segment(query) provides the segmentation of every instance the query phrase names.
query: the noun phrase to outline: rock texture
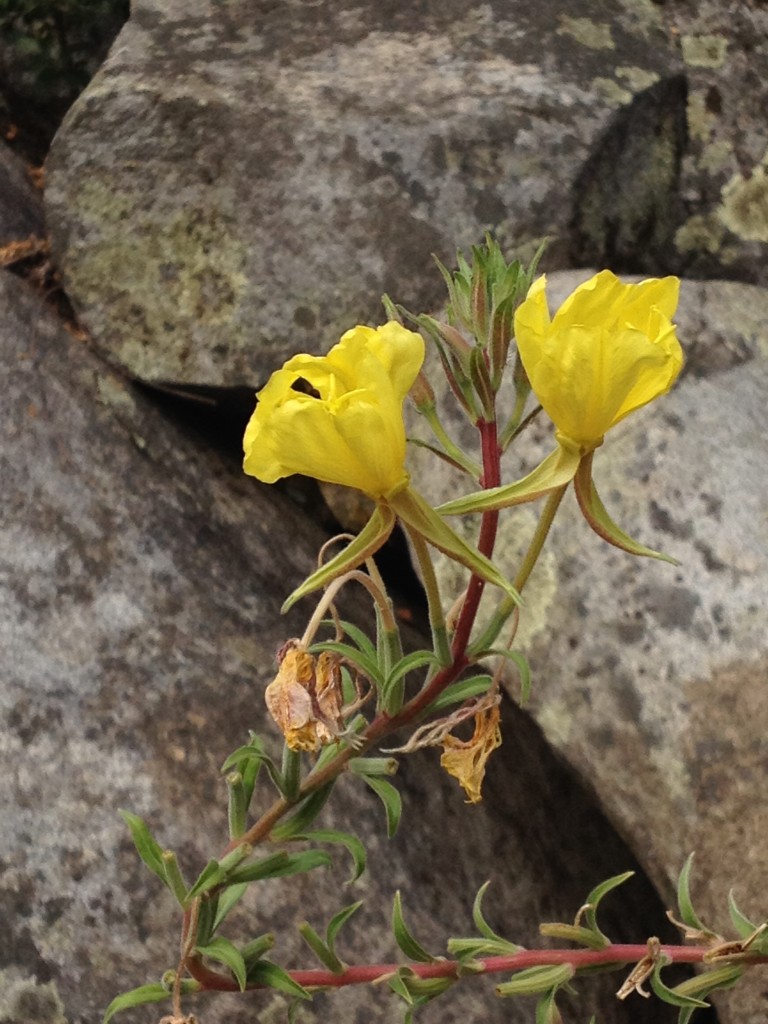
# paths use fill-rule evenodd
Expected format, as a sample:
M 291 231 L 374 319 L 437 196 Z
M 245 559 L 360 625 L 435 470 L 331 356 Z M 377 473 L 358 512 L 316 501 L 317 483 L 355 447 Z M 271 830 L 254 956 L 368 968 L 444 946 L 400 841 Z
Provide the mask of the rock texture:
M 45 230 L 42 195 L 33 185 L 21 160 L 4 144 L 0 142 L 0 246 L 6 245 L 10 242 L 27 239 L 31 236 L 44 238 Z
M 680 566 L 633 558 L 601 541 L 588 529 L 573 499 L 567 497 L 545 553 L 528 586 L 517 642 L 530 660 L 535 678 L 531 709 L 549 741 L 594 788 L 620 833 L 624 835 L 671 906 L 677 874 L 689 853 L 695 850 L 694 893 L 700 917 L 728 931 L 726 900 L 730 886 L 747 914 L 762 922 L 766 915 L 763 849 L 768 820 L 763 793 L 768 743 L 768 646 L 762 613 L 768 578 L 768 521 L 765 486 L 768 475 L 768 291 L 743 284 L 683 282 L 678 331 L 688 356 L 685 375 L 671 394 L 616 427 L 595 457 L 595 481 L 610 514 L 630 535 L 679 559 Z M 768 980 L 759 973 L 720 1002 L 722 1022 L 758 1022 L 765 1017 Z M 511 574 L 535 523 L 534 506 L 508 511 L 499 554 Z M 414 475 L 435 502 L 468 490 L 416 449 Z M 521 478 L 554 445 L 550 426 L 542 422 L 517 465 L 512 457 L 507 479 Z M 568 273 L 551 277 L 552 309 L 586 274 Z
M 442 285 L 429 257 L 434 251 L 445 261 L 493 228 L 505 243 L 531 252 L 545 235 L 552 237 L 551 261 L 562 266 L 570 259 L 572 220 L 583 201 L 575 185 L 608 128 L 629 111 L 633 153 L 611 150 L 611 165 L 635 169 L 637 189 L 628 170 L 613 195 L 632 196 L 637 260 L 674 259 L 672 236 L 682 215 L 676 184 L 685 140 L 685 85 L 675 40 L 656 5 L 628 3 L 609 21 L 587 0 L 534 5 L 517 2 L 471 5 L 433 1 L 415 7 L 376 0 L 348 0 L 334 5 L 213 3 L 139 1 L 105 65 L 70 113 L 54 144 L 49 164 L 48 217 L 68 293 L 105 354 L 140 378 L 215 384 L 257 382 L 296 348 L 319 352 L 355 321 L 381 317 L 381 292 L 424 309 L 438 302 Z M 597 230 L 583 212 L 579 232 Z
M 96 1024 L 117 991 L 156 979 L 177 957 L 178 923 L 170 900 L 140 863 L 116 809 L 123 806 L 147 817 L 162 843 L 176 850 L 190 875 L 222 846 L 225 796 L 217 769 L 229 751 L 246 739 L 249 726 L 275 735 L 264 721 L 263 688 L 274 672 L 273 651 L 303 625 L 301 611 L 284 621 L 278 614 L 282 598 L 311 566 L 322 536 L 276 489 L 260 487 L 173 424 L 60 327 L 23 282 L 0 274 L 0 358 L 6 383 L 0 441 L 5 496 L 0 509 L 0 591 L 3 670 L 0 685 L 0 919 L 0 1019 L 6 1024 Z M 533 944 L 538 920 L 570 918 L 596 881 L 633 866 L 633 859 L 589 798 L 554 758 L 531 721 L 510 706 L 505 715 L 505 745 L 496 755 L 483 807 L 468 811 L 460 791 L 428 754 L 407 763 L 400 778 L 409 830 L 389 844 L 376 798 L 346 782 L 323 824 L 360 828 L 369 848 L 371 871 L 353 890 L 342 890 L 349 864 L 286 887 L 282 898 L 269 886 L 248 909 L 252 931 L 274 925 L 284 935 L 277 956 L 286 965 L 308 965 L 293 926 L 306 917 L 319 929 L 338 906 L 364 896 L 367 902 L 344 947 L 349 959 L 392 959 L 394 946 L 386 922 L 394 889 L 402 888 L 408 920 L 426 946 L 440 952 L 448 935 L 470 931 L 471 895 L 488 876 L 494 879 L 489 911 L 497 928 Z M 656 933 L 664 914 L 649 885 L 639 879 L 607 904 L 604 926 L 619 939 Z M 483 982 L 426 1012 L 425 1021 L 528 1021 L 530 1007 L 498 1002 Z M 402 1012 L 385 992 L 361 990 L 313 1007 L 317 1014 L 359 1020 L 399 1021 Z M 281 997 L 260 996 L 200 1004 L 201 1019 L 239 1022 L 286 1011 Z M 619 1023 L 626 1008 L 612 1000 L 615 980 L 583 985 L 577 1013 Z M 124 1019 L 149 1024 L 162 1014 L 144 1007 Z M 633 1020 L 657 1021 L 656 1010 L 638 1001 Z

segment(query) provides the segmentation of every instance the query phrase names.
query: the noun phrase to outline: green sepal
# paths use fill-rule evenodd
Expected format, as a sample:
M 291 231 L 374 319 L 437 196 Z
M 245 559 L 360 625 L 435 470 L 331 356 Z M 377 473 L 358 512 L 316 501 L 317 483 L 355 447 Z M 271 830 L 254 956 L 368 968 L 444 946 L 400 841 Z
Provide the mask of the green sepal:
M 471 545 L 460 538 L 447 524 L 438 513 L 414 490 L 407 488 L 392 496 L 390 503 L 396 514 L 412 530 L 418 533 L 430 544 L 452 559 L 464 565 L 474 574 L 486 582 L 499 587 L 518 603 L 520 598 L 513 586 L 498 570 L 492 562 Z
M 296 853 L 290 853 L 284 852 L 273 855 L 255 863 L 246 865 L 235 870 L 230 876 L 231 884 L 237 884 L 262 880 L 268 878 L 284 877 L 297 874 L 306 873 L 316 868 L 332 866 L 332 859 L 327 853 L 317 850 L 309 850 Z
M 170 993 L 166 987 L 158 982 L 141 986 L 116 996 L 107 1007 L 101 1024 L 107 1024 L 119 1012 L 141 1005 L 160 1002 L 171 999 Z
M 299 833 L 306 831 L 312 824 L 324 806 L 329 796 L 334 782 L 330 782 L 315 791 L 301 801 L 292 815 L 286 820 L 271 831 L 270 837 L 273 841 L 278 842 L 293 838 Z
M 391 784 L 381 777 L 362 775 L 363 780 L 377 795 L 381 800 L 385 809 L 388 838 L 392 838 L 395 834 L 399 825 L 402 811 L 402 801 L 398 790 Z
M 515 505 L 533 501 L 567 484 L 574 478 L 581 458 L 578 453 L 559 446 L 536 469 L 517 482 L 472 493 L 438 506 L 436 510 L 440 515 L 459 515 L 498 510 Z
M 580 508 L 590 528 L 605 541 L 633 555 L 658 559 L 674 565 L 680 564 L 675 559 L 638 543 L 627 534 L 611 519 L 598 494 L 592 478 L 591 467 L 593 453 L 590 453 L 581 460 L 574 478 L 575 491 Z
M 242 955 L 232 942 L 221 935 L 212 939 L 204 946 L 195 946 L 195 953 L 221 963 L 230 970 L 238 985 L 240 991 L 244 991 L 246 987 L 247 976 L 246 965 Z
M 293 840 L 300 840 L 312 842 L 326 842 L 344 846 L 351 856 L 354 864 L 354 872 L 345 884 L 351 884 L 357 880 L 365 870 L 367 857 L 364 845 L 356 835 L 335 830 L 316 830 L 293 836 Z
M 412 961 L 427 963 L 435 963 L 438 958 L 428 953 L 414 937 L 405 924 L 402 912 L 402 902 L 399 890 L 395 895 L 393 903 L 392 922 L 393 933 L 400 950 Z
M 713 991 L 730 989 L 738 982 L 744 972 L 744 968 L 734 964 L 725 964 L 706 971 L 677 985 L 672 991 L 678 995 L 695 998 L 707 996 Z M 698 1007 L 681 1007 L 678 1019 L 678 1024 L 687 1024 Z
M 247 974 L 247 982 L 249 986 L 261 986 L 271 988 L 301 999 L 311 1000 L 311 993 L 305 988 L 293 980 L 285 970 L 270 961 L 264 960 L 259 960 L 249 966 Z
M 328 562 L 324 564 L 291 593 L 282 606 L 281 613 L 286 613 L 299 599 L 316 590 L 326 586 L 339 576 L 356 568 L 381 548 L 391 534 L 395 524 L 395 515 L 387 503 L 378 503 L 369 521 L 357 536 L 337 555 Z
M 164 850 L 151 834 L 145 822 L 138 816 L 126 810 L 120 810 L 119 813 L 129 828 L 136 849 L 142 861 L 164 884 L 168 885 L 163 857 Z
M 575 975 L 575 968 L 570 964 L 536 966 L 519 971 L 510 981 L 499 984 L 495 990 L 497 995 L 503 998 L 512 996 L 529 995 L 536 995 L 553 991 L 567 983 Z

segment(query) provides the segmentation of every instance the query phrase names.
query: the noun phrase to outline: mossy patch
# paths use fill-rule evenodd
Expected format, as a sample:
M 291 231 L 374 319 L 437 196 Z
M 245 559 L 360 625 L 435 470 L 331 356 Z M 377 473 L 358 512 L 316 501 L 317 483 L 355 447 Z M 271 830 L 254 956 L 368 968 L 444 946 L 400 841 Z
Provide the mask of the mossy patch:
M 688 66 L 713 69 L 721 68 L 725 61 L 728 43 L 725 37 L 717 35 L 682 35 L 681 40 L 681 48 L 683 60 Z

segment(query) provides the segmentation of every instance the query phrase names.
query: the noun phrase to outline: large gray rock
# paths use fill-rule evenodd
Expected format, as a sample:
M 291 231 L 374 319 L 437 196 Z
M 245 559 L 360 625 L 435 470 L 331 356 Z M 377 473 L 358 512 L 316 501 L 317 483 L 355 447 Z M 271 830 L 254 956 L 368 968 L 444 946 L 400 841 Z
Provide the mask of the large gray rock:
M 43 239 L 45 233 L 45 228 L 42 198 L 39 190 L 35 188 L 22 161 L 4 143 L 0 142 L 0 246 L 6 245 L 10 242 L 27 239 L 31 236 Z
M 178 922 L 170 898 L 139 862 L 116 808 L 125 807 L 148 818 L 161 843 L 177 850 L 190 875 L 221 849 L 225 827 L 224 794 L 217 768 L 251 727 L 276 737 L 264 714 L 263 688 L 274 672 L 273 650 L 303 626 L 300 610 L 284 621 L 278 612 L 282 598 L 311 566 L 322 536 L 277 489 L 261 487 L 176 427 L 62 329 L 22 282 L 0 274 L 0 355 L 5 383 L 0 450 L 4 498 L 0 508 L 0 592 L 3 665 L 0 687 L 0 919 L 0 1020 L 8 1024 L 96 1024 L 115 992 L 156 979 L 177 958 Z M 349 865 L 277 889 L 267 886 L 240 921 L 254 933 L 274 927 L 283 935 L 276 959 L 290 966 L 306 966 L 310 958 L 295 936 L 294 924 L 306 917 L 319 929 L 338 905 L 363 896 L 367 902 L 342 951 L 352 961 L 392 959 L 394 944 L 386 929 L 393 891 L 402 888 L 408 919 L 426 946 L 441 953 L 448 935 L 471 932 L 471 895 L 488 876 L 494 880 L 489 912 L 496 927 L 526 944 L 535 944 L 537 920 L 570 918 L 596 881 L 633 866 L 633 859 L 587 796 L 550 752 L 534 724 L 511 706 L 505 711 L 505 743 L 490 766 L 484 805 L 470 810 L 431 752 L 407 762 L 399 782 L 405 797 L 405 823 L 396 841 L 387 842 L 377 799 L 345 780 L 321 823 L 360 829 L 369 849 L 371 870 L 352 890 L 341 889 Z M 471 983 L 423 1015 L 426 1021 L 528 1022 L 531 1008 L 495 1001 L 490 982 Z M 648 883 L 639 879 L 606 904 L 605 928 L 618 939 L 641 939 L 658 931 L 664 914 Z M 631 1010 L 612 999 L 615 980 L 585 979 L 577 1014 L 610 1022 L 659 1020 L 657 1009 L 640 1000 Z M 315 1012 L 352 1020 L 401 1020 L 401 1010 L 378 988 L 319 998 Z M 201 1004 L 201 1018 L 241 1023 L 282 1011 L 282 997 L 261 994 Z M 164 1010 L 133 1010 L 130 1021 L 156 1022 Z
M 597 230 L 576 184 L 592 153 L 604 150 L 603 132 L 626 116 L 632 148 L 611 149 L 610 169 L 624 168 L 619 188 L 613 179 L 609 193 L 625 198 L 632 211 L 610 212 L 608 231 L 634 239 L 633 254 L 647 264 L 674 256 L 673 235 L 683 216 L 677 182 L 685 141 L 685 88 L 679 54 L 654 4 L 623 4 L 616 18 L 597 17 L 589 0 L 532 5 L 521 0 L 469 6 L 435 0 L 419 5 L 357 0 L 321 6 L 292 2 L 258 8 L 246 1 L 222 6 L 190 0 L 138 0 L 107 62 L 70 113 L 55 141 L 49 162 L 48 213 L 53 241 L 69 296 L 106 356 L 141 378 L 217 384 L 256 382 L 295 350 L 322 351 L 355 321 L 379 318 L 382 291 L 413 307 L 434 307 L 443 289 L 429 254 L 451 261 L 455 249 L 479 241 L 485 229 L 496 229 L 503 243 L 531 252 L 548 235 L 553 265 L 568 265 L 573 239 Z M 617 231 L 617 215 L 630 223 Z
M 768 408 L 768 291 L 737 283 L 684 281 L 677 322 L 688 360 L 684 375 L 672 393 L 613 429 L 595 456 L 595 482 L 611 515 L 631 536 L 680 560 L 679 566 L 634 558 L 602 542 L 589 530 L 572 497 L 566 497 L 540 562 L 527 588 L 516 645 L 528 655 L 535 676 L 531 709 L 549 741 L 590 784 L 671 907 L 677 874 L 689 853 L 695 850 L 694 893 L 700 917 L 730 934 L 726 900 L 732 885 L 739 905 L 759 921 L 765 919 L 764 848 L 768 819 L 764 796 L 764 775 L 768 746 L 768 640 L 763 615 L 768 578 Z M 724 1024 L 764 1021 L 768 978 L 757 971 L 753 978 L 719 1001 Z M 504 512 L 497 553 L 511 575 L 536 523 L 536 506 Z M 435 503 L 469 490 L 421 450 L 413 450 L 413 476 Z M 541 422 L 521 450 L 523 459 L 510 458 L 506 479 L 520 478 L 554 447 L 551 424 Z M 552 309 L 588 274 L 553 274 L 549 287 Z M 454 571 L 445 565 L 441 576 L 450 587 Z

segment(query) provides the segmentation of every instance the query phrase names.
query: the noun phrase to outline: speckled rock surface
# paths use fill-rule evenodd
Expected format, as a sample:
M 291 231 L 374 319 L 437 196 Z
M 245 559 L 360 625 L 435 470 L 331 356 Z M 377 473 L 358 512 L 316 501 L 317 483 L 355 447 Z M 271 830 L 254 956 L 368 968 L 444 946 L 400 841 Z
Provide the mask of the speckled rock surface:
M 45 229 L 42 196 L 29 179 L 24 164 L 4 143 L 0 142 L 0 245 L 34 236 L 41 238 L 45 236 Z
M 690 851 L 696 851 L 694 894 L 700 917 L 727 930 L 726 898 L 732 885 L 738 902 L 760 922 L 766 916 L 764 839 L 768 826 L 764 789 L 768 747 L 768 640 L 763 617 L 768 583 L 768 407 L 768 291 L 744 284 L 684 282 L 677 321 L 688 359 L 685 374 L 672 393 L 613 429 L 595 458 L 595 482 L 610 514 L 632 536 L 679 559 L 680 566 L 633 558 L 599 540 L 587 527 L 571 494 L 567 495 L 547 547 L 527 588 L 517 643 L 529 658 L 535 676 L 531 709 L 549 741 L 592 786 L 671 907 L 677 874 Z M 765 1020 L 768 979 L 760 973 L 719 1002 L 723 1023 Z M 499 551 L 511 574 L 536 523 L 536 505 L 507 511 Z M 450 479 L 440 463 L 414 448 L 413 476 L 435 502 L 471 489 Z M 542 421 L 516 466 L 511 452 L 507 479 L 520 478 L 553 447 L 551 427 Z M 549 282 L 553 309 L 585 274 L 554 274 Z
M 71 301 L 107 356 L 141 378 L 214 384 L 257 383 L 296 349 L 322 351 L 355 321 L 381 317 L 380 296 L 385 291 L 412 307 L 431 308 L 439 301 L 442 286 L 429 254 L 451 261 L 456 248 L 479 241 L 490 227 L 505 244 L 531 252 L 545 235 L 551 237 L 550 265 L 568 266 L 573 257 L 613 238 L 621 261 L 630 254 L 638 271 L 676 260 L 672 236 L 685 218 L 677 183 L 686 139 L 684 66 L 673 30 L 651 0 L 621 4 L 611 15 L 589 0 L 532 5 L 521 0 L 473 4 L 431 0 L 416 7 L 393 0 L 348 0 L 330 5 L 279 3 L 138 0 L 106 64 L 69 114 L 54 144 L 49 162 L 48 217 L 58 258 Z M 582 171 L 590 182 L 607 182 L 605 195 L 587 194 Z
M 228 752 L 263 724 L 263 687 L 273 673 L 273 650 L 303 624 L 301 614 L 280 620 L 280 600 L 312 564 L 321 534 L 276 489 L 260 487 L 173 424 L 62 329 L 25 284 L 1 273 L 0 357 L 5 383 L 0 440 L 4 497 L 0 507 L 0 816 L 0 1020 L 5 1024 L 97 1024 L 115 992 L 156 979 L 177 961 L 178 921 L 158 882 L 140 864 L 116 810 L 123 806 L 147 817 L 162 843 L 175 849 L 190 876 L 222 846 L 224 792 L 217 769 Z M 510 706 L 505 713 L 505 743 L 494 759 L 483 806 L 471 810 L 429 753 L 407 763 L 400 778 L 410 830 L 388 843 L 377 798 L 345 782 L 323 825 L 360 828 L 368 847 L 372 872 L 350 890 L 342 888 L 349 864 L 286 887 L 284 900 L 268 887 L 246 909 L 259 933 L 273 924 L 286 933 L 276 957 L 290 966 L 307 966 L 293 924 L 307 917 L 319 930 L 338 906 L 364 896 L 367 906 L 352 923 L 344 953 L 350 960 L 393 958 L 386 923 L 393 891 L 402 889 L 409 922 L 425 945 L 440 953 L 448 935 L 470 931 L 471 895 L 488 876 L 494 880 L 488 912 L 495 927 L 530 945 L 536 941 L 536 921 L 569 918 L 598 880 L 633 866 L 633 859 L 589 798 L 553 756 L 530 720 Z M 607 903 L 603 926 L 619 941 L 657 932 L 664 912 L 650 887 L 639 878 Z M 482 981 L 423 1014 L 425 1022 L 528 1022 L 531 1007 L 498 1002 Z M 675 1020 L 641 1001 L 631 1009 L 613 1000 L 614 978 L 587 980 L 575 1013 L 609 1022 Z M 316 1019 L 395 1022 L 403 1014 L 384 990 L 348 992 L 337 1001 L 318 997 Z M 261 995 L 194 1006 L 202 1021 L 284 1020 L 284 1000 Z M 149 1024 L 166 1012 L 144 1007 L 124 1019 Z

